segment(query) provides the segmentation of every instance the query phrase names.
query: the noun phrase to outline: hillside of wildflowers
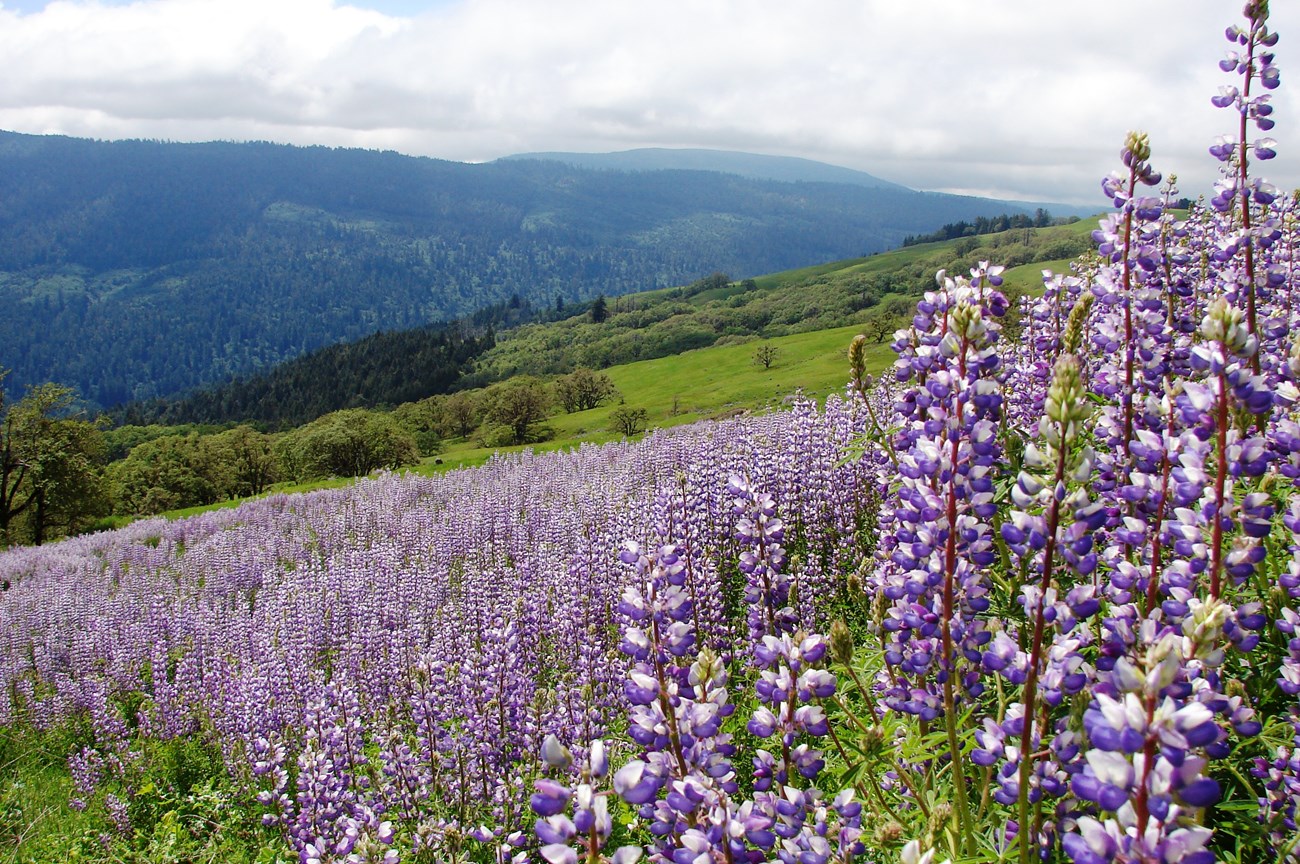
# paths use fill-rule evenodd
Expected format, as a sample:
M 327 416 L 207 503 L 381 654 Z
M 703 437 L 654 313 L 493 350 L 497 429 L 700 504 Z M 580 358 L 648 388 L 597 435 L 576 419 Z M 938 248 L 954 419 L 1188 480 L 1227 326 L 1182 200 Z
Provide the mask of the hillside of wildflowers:
M 1210 151 L 1224 166 L 1217 187 L 1183 219 L 1168 206 L 1183 193 L 1161 175 L 1146 136 L 1131 133 L 1104 188 L 1115 209 L 1094 234 L 1099 251 L 1022 303 L 1019 338 L 1000 338 L 1008 307 L 996 264 L 939 279 L 895 338 L 896 363 L 878 382 L 864 373 L 864 338 L 851 345 L 845 394 L 778 413 L 657 433 L 640 442 L 507 458 L 433 479 L 388 476 L 345 489 L 276 497 L 178 522 L 159 521 L 0 556 L 0 727 L 6 747 L 58 748 L 72 781 L 69 807 L 89 821 L 64 858 L 91 861 L 214 860 L 213 836 L 236 837 L 243 860 L 263 862 L 631 862 L 827 864 L 834 861 L 1300 862 L 1300 309 L 1292 296 L 1300 237 L 1297 203 L 1255 173 L 1275 153 L 1269 93 L 1279 83 L 1266 2 L 1250 2 L 1220 65 L 1229 81 L 1215 98 L 1233 127 Z M 42 860 L 14 841 L 13 860 Z

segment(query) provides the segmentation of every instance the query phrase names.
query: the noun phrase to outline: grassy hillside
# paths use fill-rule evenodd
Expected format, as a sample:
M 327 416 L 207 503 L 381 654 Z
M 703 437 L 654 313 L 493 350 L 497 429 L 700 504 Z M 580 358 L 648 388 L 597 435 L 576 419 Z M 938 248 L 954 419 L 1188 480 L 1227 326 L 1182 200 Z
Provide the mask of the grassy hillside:
M 610 318 L 597 324 L 588 315 L 502 330 L 496 347 L 483 354 L 474 373 L 483 383 L 507 379 L 513 374 L 564 373 L 579 365 L 602 366 L 589 360 L 620 345 L 664 355 L 605 365 L 602 371 L 617 390 L 617 397 L 589 410 L 553 413 L 525 438 L 536 443 L 506 446 L 502 428 L 485 415 L 496 396 L 496 388 L 465 394 L 478 405 L 480 426 L 459 438 L 443 420 L 422 420 L 445 410 L 440 398 L 402 406 L 393 415 L 411 432 L 427 436 L 425 459 L 411 469 L 425 474 L 484 462 L 494 453 L 523 449 L 550 450 L 616 439 L 612 417 L 619 410 L 643 412 L 645 427 L 659 428 L 751 411 L 781 409 L 797 391 L 819 399 L 844 388 L 848 377 L 846 349 L 855 334 L 867 334 L 869 367 L 878 373 L 893 361 L 888 344 L 895 329 L 908 323 L 917 294 L 932 287 L 937 268 L 960 273 L 981 260 L 1017 264 L 1004 273 L 1007 292 L 1034 293 L 1041 289 L 1043 269 L 1068 270 L 1070 259 L 1049 257 L 1060 250 L 1087 248 L 1091 220 L 1070 225 L 932 243 L 882 254 L 787 271 L 740 282 L 712 278 L 687 286 L 609 300 Z M 346 478 L 275 484 L 271 491 L 290 492 L 348 483 Z M 775 361 L 765 367 L 755 358 L 760 349 L 774 351 Z M 680 336 L 699 333 L 698 348 Z M 283 476 L 304 477 L 286 467 Z M 142 427 L 165 435 L 163 427 Z M 195 513 L 192 507 L 168 515 Z
M 549 441 L 527 446 L 534 450 L 560 449 L 584 442 L 599 443 L 621 437 L 609 429 L 611 413 L 623 406 L 645 409 L 650 428 L 662 428 L 743 412 L 783 407 L 797 391 L 819 399 L 843 389 L 848 379 L 847 347 L 861 328 L 851 326 L 780 337 L 769 342 L 778 348 L 777 361 L 767 370 L 753 362 L 755 343 L 692 350 L 678 355 L 622 365 L 605 370 L 622 394 L 622 401 L 579 412 L 553 415 L 547 422 L 554 435 Z M 522 447 L 480 447 L 471 441 L 450 441 L 439 456 L 425 459 L 418 470 L 426 473 L 480 463 L 494 453 L 526 449 Z M 867 354 L 872 368 L 878 371 L 892 362 L 893 356 L 886 343 L 874 344 Z
M 1014 231 L 917 245 L 870 256 L 786 271 L 712 288 L 706 280 L 695 285 L 628 295 L 610 300 L 610 318 L 597 324 L 584 315 L 562 321 L 525 325 L 499 334 L 496 346 L 477 358 L 478 380 L 485 383 L 518 374 L 563 374 L 579 366 L 603 368 L 758 338 L 778 338 L 793 334 L 863 324 L 911 305 L 917 296 L 933 287 L 936 270 L 964 273 L 983 259 L 1011 267 L 1025 265 L 1008 284 L 1020 292 L 1039 289 L 1043 266 L 1064 270 L 1073 257 L 1090 249 L 1094 220 L 1084 220 L 1067 225 Z M 888 303 L 895 296 L 906 302 Z
M 410 469 L 417 473 L 430 474 L 483 463 L 493 456 L 528 449 L 540 452 L 614 440 L 622 436 L 610 429 L 610 415 L 621 406 L 646 410 L 648 428 L 664 428 L 751 411 L 778 410 L 786 406 L 795 392 L 819 399 L 843 390 L 848 380 L 847 346 L 863 327 L 850 325 L 687 351 L 675 355 L 613 366 L 604 370 L 621 393 L 621 400 L 585 411 L 555 414 L 546 421 L 550 438 L 530 445 L 484 447 L 471 439 L 445 440 L 442 451 Z M 939 250 L 914 248 L 871 258 L 847 261 L 767 276 L 760 280 L 770 290 L 821 280 L 834 280 L 889 267 L 888 258 L 896 256 L 924 265 Z M 1041 289 L 1041 270 L 1068 271 L 1069 260 L 1033 262 L 1008 269 L 1003 275 L 1008 285 L 1030 292 Z M 894 357 L 887 340 L 872 343 L 867 350 L 868 368 L 875 374 L 887 369 Z M 275 492 L 293 492 L 340 486 L 354 482 L 348 477 L 278 485 Z M 754 362 L 755 348 L 762 343 L 777 348 L 777 360 L 767 369 Z M 167 512 L 168 517 L 180 517 L 214 508 L 200 507 Z M 1082 223 L 1055 231 L 1082 235 Z M 234 506 L 239 501 L 228 501 L 214 507 Z M 705 306 L 711 298 L 696 298 Z
M 740 412 L 781 408 L 797 391 L 819 399 L 844 389 L 848 379 L 847 347 L 854 337 L 864 331 L 860 323 L 692 350 L 675 355 L 613 366 L 604 370 L 619 389 L 624 405 L 647 410 L 649 427 L 667 427 Z M 951 252 L 951 241 L 775 274 L 756 279 L 761 289 L 774 293 L 817 284 L 841 284 L 863 274 L 895 271 L 899 262 L 923 267 Z M 608 430 L 610 414 L 621 405 L 615 403 L 571 414 L 556 414 L 547 422 L 555 434 L 551 440 L 530 447 L 536 450 L 560 449 L 582 442 L 602 442 L 619 437 Z M 472 442 L 452 441 L 439 456 L 425 460 L 418 470 L 426 473 L 485 461 L 492 453 L 515 451 L 523 447 L 478 448 Z M 1004 272 L 1005 285 L 1029 293 L 1041 290 L 1043 269 L 1067 273 L 1071 258 L 1018 265 Z M 867 353 L 869 369 L 878 374 L 894 361 L 888 340 L 871 344 Z M 753 362 L 757 345 L 770 344 L 777 348 L 777 361 L 768 370 Z M 1094 223 L 1087 221 L 1048 230 L 1055 236 L 1087 236 Z M 701 295 L 689 299 L 703 309 L 728 295 L 709 297 Z M 628 298 L 636 302 L 672 292 L 656 292 Z M 594 328 L 600 325 L 569 323 L 572 329 Z M 509 343 L 511 334 L 506 334 L 501 341 Z

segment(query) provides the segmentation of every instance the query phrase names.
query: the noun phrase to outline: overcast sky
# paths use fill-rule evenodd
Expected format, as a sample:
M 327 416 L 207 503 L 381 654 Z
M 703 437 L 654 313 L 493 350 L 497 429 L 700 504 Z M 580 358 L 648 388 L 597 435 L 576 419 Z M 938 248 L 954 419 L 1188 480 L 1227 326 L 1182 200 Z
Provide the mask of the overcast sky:
M 1232 113 L 1209 105 L 1219 86 L 1236 79 L 1219 71 L 1224 27 L 1240 20 L 1240 0 L 477 0 L 0 0 L 0 129 L 102 138 L 223 139 L 366 147 L 472 162 L 536 150 L 612 151 L 643 147 L 701 147 L 800 156 L 863 170 L 915 188 L 1029 200 L 1103 204 L 1098 178 L 1118 167 L 1118 150 L 1129 128 L 1150 132 L 1157 169 L 1177 172 L 1184 195 L 1208 191 L 1218 166 L 1205 151 L 1215 136 L 1236 131 Z M 1300 126 L 1300 1 L 1275 0 L 1273 18 L 1283 85 L 1274 95 L 1280 156 L 1260 172 L 1284 188 L 1300 187 Z

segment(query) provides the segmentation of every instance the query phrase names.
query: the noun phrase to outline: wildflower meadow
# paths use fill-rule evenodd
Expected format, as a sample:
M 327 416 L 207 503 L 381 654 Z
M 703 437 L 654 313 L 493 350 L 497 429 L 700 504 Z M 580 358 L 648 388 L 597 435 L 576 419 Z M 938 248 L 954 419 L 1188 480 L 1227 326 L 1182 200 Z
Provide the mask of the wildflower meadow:
M 171 523 L 162 520 L 0 555 L 0 724 L 9 746 L 57 748 L 72 778 L 71 809 L 93 818 L 75 850 L 82 860 L 196 860 L 218 830 L 256 862 L 598 862 L 827 864 L 847 861 L 1300 862 L 1300 296 L 1300 204 L 1258 175 L 1275 151 L 1269 95 L 1280 83 L 1266 1 L 1254 0 L 1227 33 L 1219 105 L 1227 132 L 1209 150 L 1223 166 L 1216 186 L 1186 211 L 1172 207 L 1184 193 L 1158 170 L 1158 143 L 1131 133 L 1102 188 L 1114 207 L 1094 234 L 1098 248 L 1014 307 L 1000 291 L 1000 266 L 940 275 L 896 340 L 893 367 L 868 375 L 862 336 L 851 346 L 843 396 L 574 452 L 508 457 L 436 478 L 385 476 L 344 489 L 269 498 Z

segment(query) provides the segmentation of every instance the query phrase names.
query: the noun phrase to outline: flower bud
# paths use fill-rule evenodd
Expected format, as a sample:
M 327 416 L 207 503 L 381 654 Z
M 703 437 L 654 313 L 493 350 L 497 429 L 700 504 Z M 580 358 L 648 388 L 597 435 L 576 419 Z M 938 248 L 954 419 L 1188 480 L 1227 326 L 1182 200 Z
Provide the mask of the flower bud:
M 953 811 L 953 805 L 947 802 L 940 802 L 933 806 L 931 812 L 931 829 L 937 835 L 944 831 L 952 819 Z
M 896 844 L 903 834 L 904 828 L 900 823 L 892 820 L 878 825 L 875 834 L 875 839 L 878 845 L 889 846 Z
M 865 350 L 867 339 L 865 335 L 860 334 L 855 336 L 850 345 L 848 354 L 849 358 L 852 381 L 862 381 L 865 376 Z
M 589 760 L 591 775 L 596 778 L 602 778 L 607 775 L 609 768 L 609 764 L 604 741 L 600 739 L 597 739 L 592 742 L 590 751 Z
M 884 745 L 885 735 L 884 731 L 879 725 L 873 725 L 864 731 L 860 737 L 859 741 L 859 745 L 863 753 L 869 756 L 877 755 Z
M 1084 323 L 1096 298 L 1091 291 L 1084 291 L 1072 308 L 1068 317 L 1063 340 L 1063 353 L 1078 355 L 1082 343 Z
M 842 620 L 838 619 L 832 624 L 830 631 L 830 648 L 832 657 L 836 663 L 847 666 L 852 662 L 854 650 L 854 641 L 852 635 L 847 626 Z
M 1240 357 L 1253 355 L 1257 346 L 1255 338 L 1248 332 L 1243 311 L 1232 305 L 1225 298 L 1221 297 L 1212 302 L 1201 324 L 1200 333 L 1205 340 L 1222 343 L 1226 350 Z
M 1130 159 L 1134 162 L 1144 162 L 1150 159 L 1151 151 L 1148 134 L 1130 131 L 1126 138 L 1123 154 L 1127 165 Z
M 1072 437 L 1077 433 L 1077 425 L 1088 418 L 1091 412 L 1082 381 L 1079 361 L 1071 354 L 1062 354 L 1057 361 L 1044 408 L 1044 415 L 1060 427 L 1065 440 L 1048 442 L 1058 446 L 1068 446 Z M 1025 459 L 1028 465 L 1028 454 Z

